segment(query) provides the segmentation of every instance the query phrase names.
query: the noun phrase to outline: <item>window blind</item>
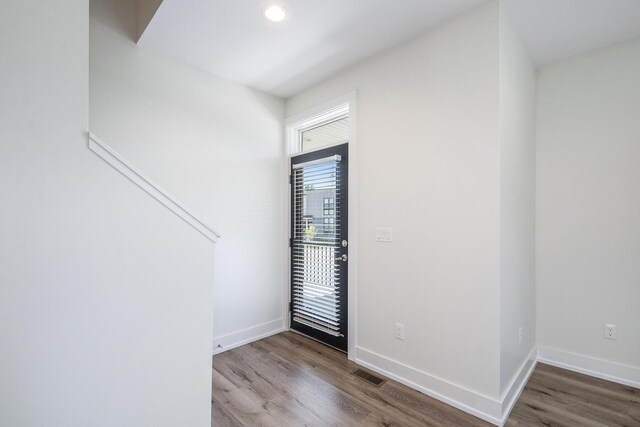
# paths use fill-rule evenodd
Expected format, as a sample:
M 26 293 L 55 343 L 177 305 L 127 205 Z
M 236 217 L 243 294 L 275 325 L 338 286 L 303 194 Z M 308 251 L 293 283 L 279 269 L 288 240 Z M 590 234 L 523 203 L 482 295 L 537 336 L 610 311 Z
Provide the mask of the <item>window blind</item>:
M 293 196 L 292 277 L 292 317 L 295 321 L 334 336 L 341 336 L 340 331 L 341 314 L 340 308 L 341 295 L 339 285 L 341 281 L 339 263 L 343 260 L 338 256 L 341 249 L 340 232 L 341 225 L 340 208 L 340 192 L 342 175 L 340 155 L 294 165 L 292 174 Z

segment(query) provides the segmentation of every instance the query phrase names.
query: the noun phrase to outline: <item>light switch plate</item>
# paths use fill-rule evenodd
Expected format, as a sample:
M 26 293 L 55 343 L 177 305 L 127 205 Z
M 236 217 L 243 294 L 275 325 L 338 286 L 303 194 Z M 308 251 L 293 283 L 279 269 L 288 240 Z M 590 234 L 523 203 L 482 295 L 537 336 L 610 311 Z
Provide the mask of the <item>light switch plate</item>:
M 376 241 L 381 242 L 390 242 L 393 240 L 392 229 L 393 228 L 376 228 Z

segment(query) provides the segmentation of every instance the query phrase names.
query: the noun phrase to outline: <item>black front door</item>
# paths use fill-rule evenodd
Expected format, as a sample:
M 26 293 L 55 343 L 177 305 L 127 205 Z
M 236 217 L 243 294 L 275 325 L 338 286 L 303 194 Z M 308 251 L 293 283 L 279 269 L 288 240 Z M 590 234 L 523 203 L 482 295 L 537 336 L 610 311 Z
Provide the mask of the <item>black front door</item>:
M 292 201 L 291 212 L 291 328 L 343 351 L 347 352 L 347 323 L 348 231 L 348 144 L 344 144 L 292 157 L 291 182 Z

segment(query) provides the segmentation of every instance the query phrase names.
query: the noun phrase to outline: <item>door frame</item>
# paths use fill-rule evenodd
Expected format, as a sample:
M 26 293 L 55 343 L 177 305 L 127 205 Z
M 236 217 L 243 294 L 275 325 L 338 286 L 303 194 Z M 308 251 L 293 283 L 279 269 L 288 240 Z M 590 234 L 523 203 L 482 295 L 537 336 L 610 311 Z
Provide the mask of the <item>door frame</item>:
M 317 151 L 328 147 L 345 143 L 344 141 L 306 151 L 301 151 L 301 132 L 311 126 L 316 126 L 344 117 L 346 111 L 350 119 L 348 147 L 349 156 L 348 171 L 348 189 L 349 193 L 348 206 L 348 235 L 349 244 L 347 248 L 349 261 L 348 276 L 348 318 L 348 347 L 347 351 L 348 359 L 355 361 L 357 342 L 357 316 L 358 230 L 357 226 L 358 210 L 358 197 L 356 127 L 356 91 L 351 92 L 289 117 L 285 119 L 284 169 L 283 178 L 283 188 L 285 192 L 285 216 L 284 257 L 285 261 L 284 276 L 284 287 L 282 308 L 285 330 L 290 330 L 289 302 L 291 291 L 289 234 L 291 221 L 291 194 L 289 186 L 289 174 L 291 167 L 291 157 L 295 155 Z

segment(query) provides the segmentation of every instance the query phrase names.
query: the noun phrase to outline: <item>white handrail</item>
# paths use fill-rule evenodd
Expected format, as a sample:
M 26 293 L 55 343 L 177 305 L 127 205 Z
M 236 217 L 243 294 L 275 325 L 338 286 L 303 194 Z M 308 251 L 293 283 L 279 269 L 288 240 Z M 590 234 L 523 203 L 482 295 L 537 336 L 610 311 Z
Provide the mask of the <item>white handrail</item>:
M 88 148 L 138 186 L 161 203 L 214 243 L 222 236 L 216 231 L 190 212 L 187 208 L 138 169 L 132 165 L 118 153 L 92 133 L 89 131 L 89 137 Z

